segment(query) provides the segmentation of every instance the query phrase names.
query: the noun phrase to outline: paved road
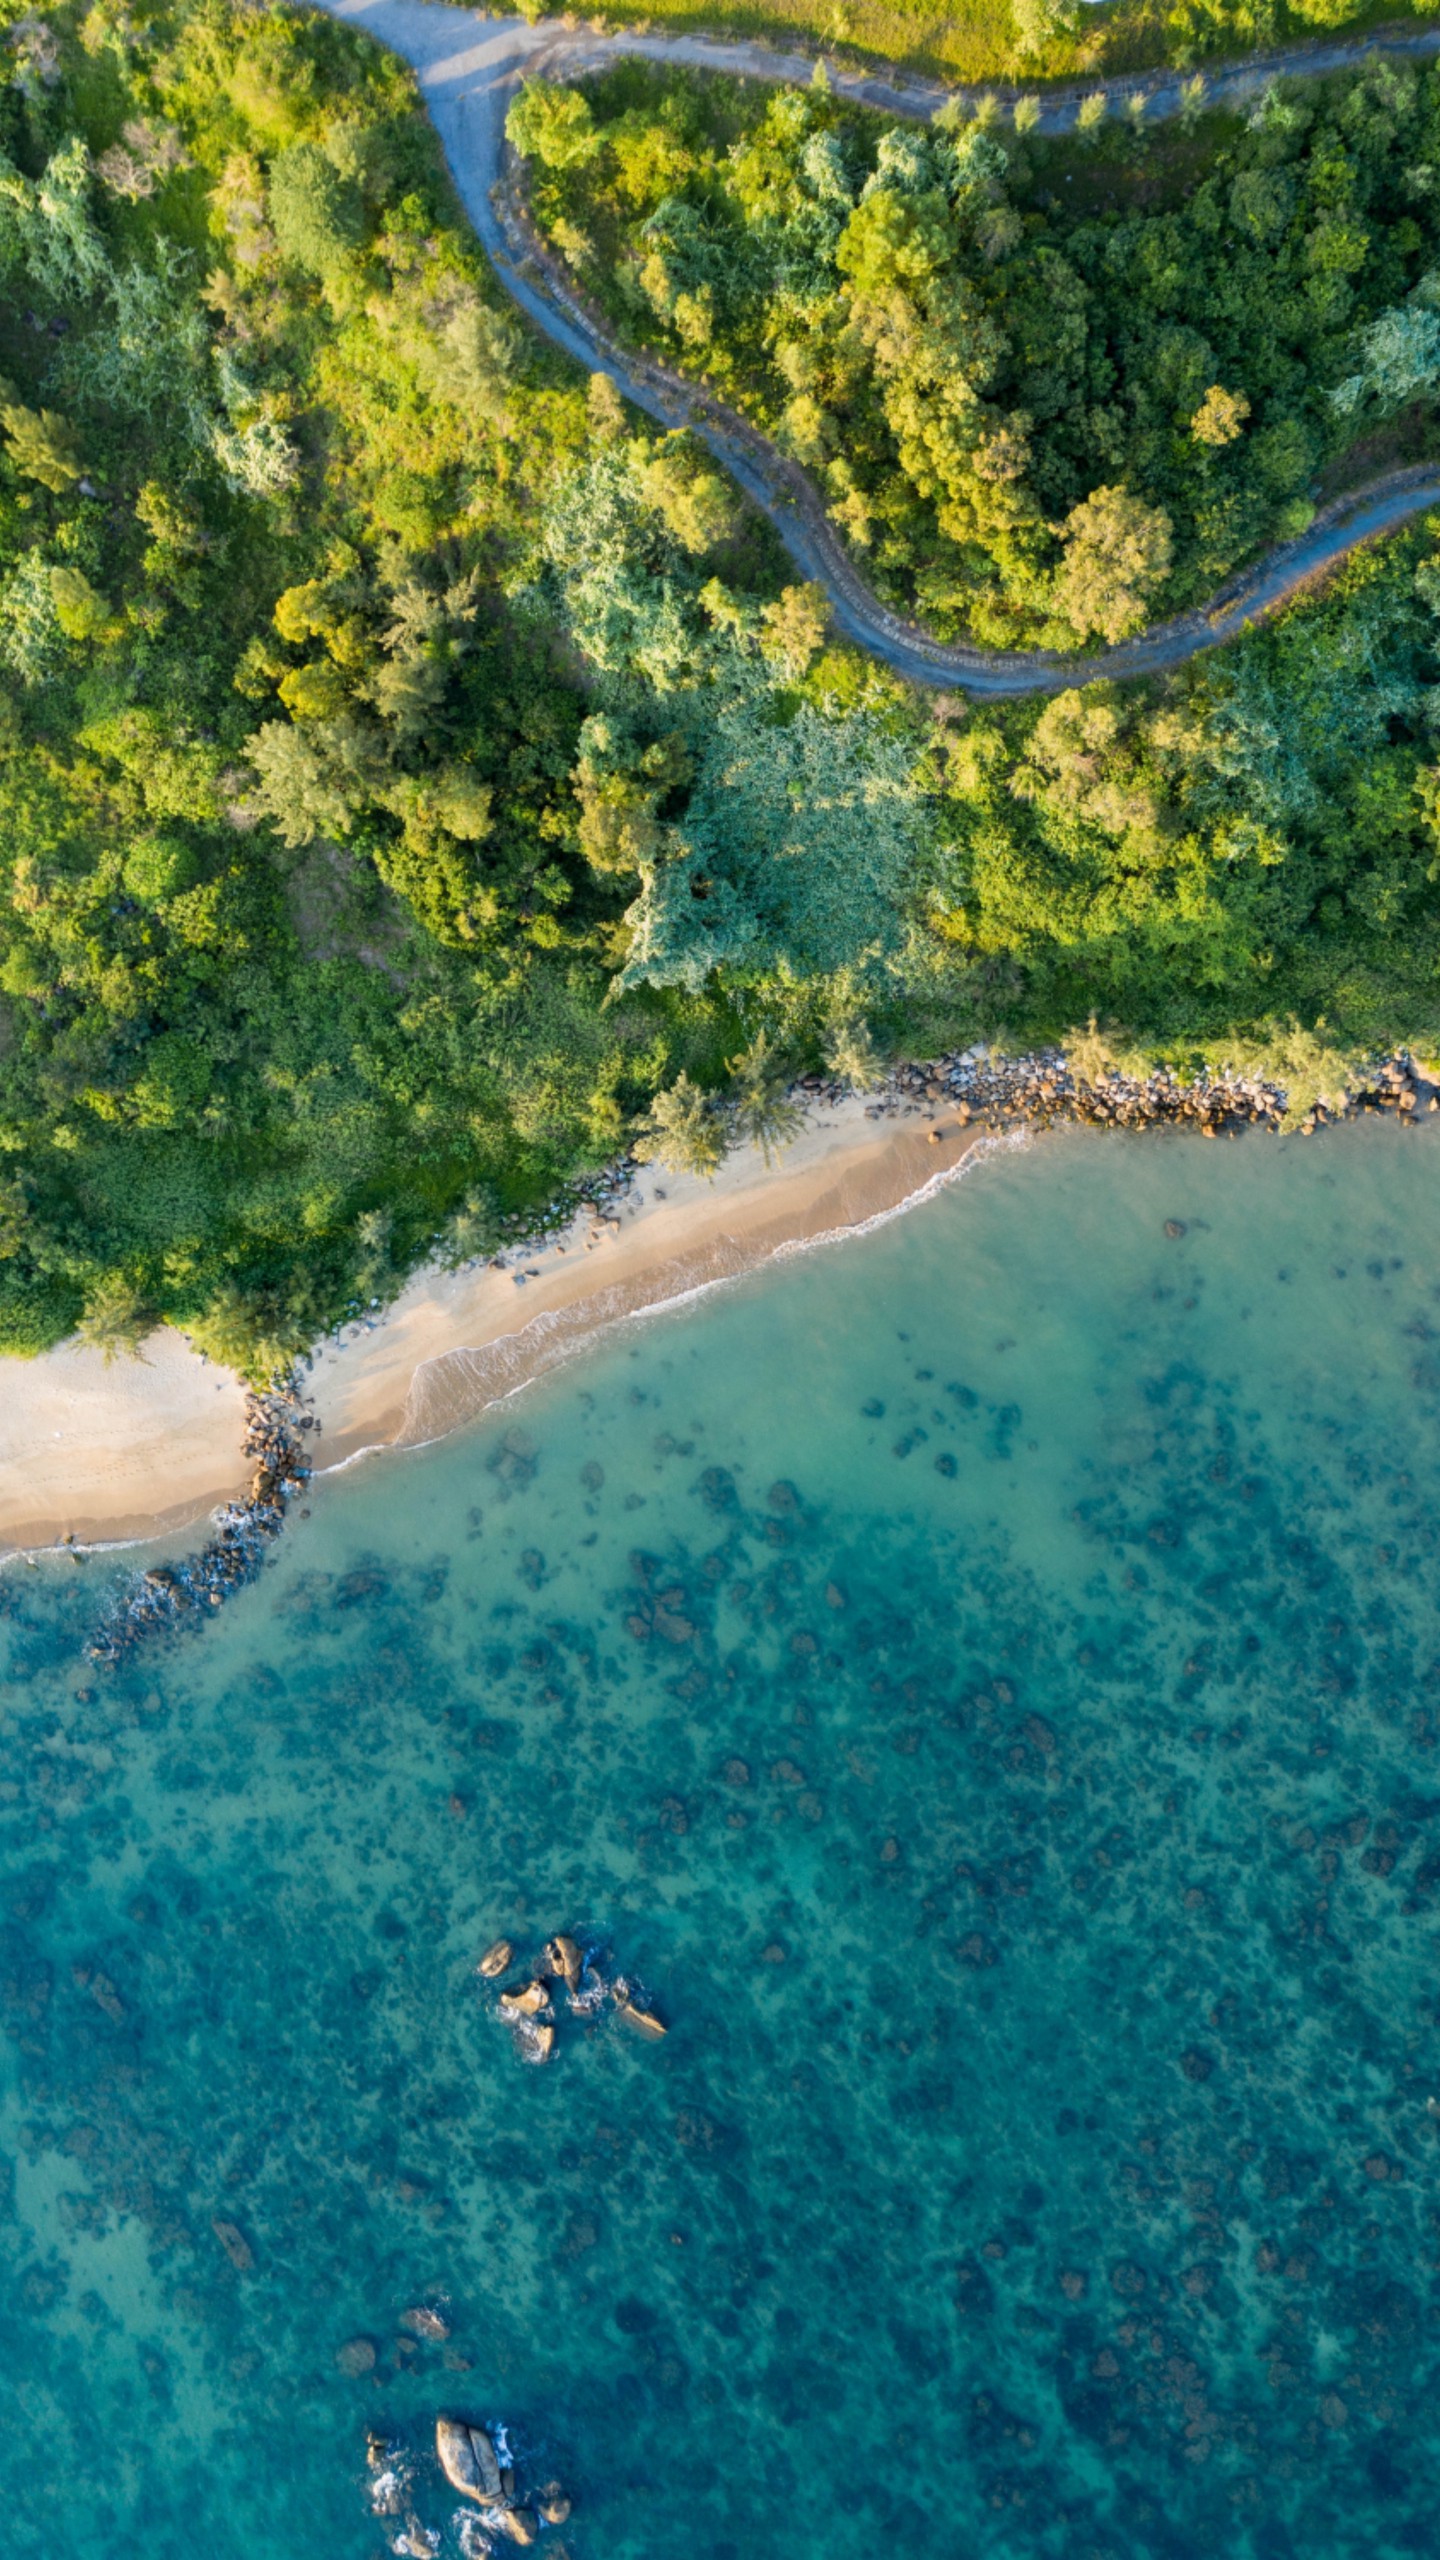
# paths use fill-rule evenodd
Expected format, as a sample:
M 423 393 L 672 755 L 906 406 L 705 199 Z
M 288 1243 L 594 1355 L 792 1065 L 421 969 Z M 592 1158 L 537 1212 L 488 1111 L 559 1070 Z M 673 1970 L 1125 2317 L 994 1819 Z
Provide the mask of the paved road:
M 468 214 L 507 291 L 530 320 L 588 370 L 607 372 L 633 403 L 666 427 L 690 426 L 771 520 L 803 577 L 827 588 L 836 624 L 845 636 L 916 682 L 998 697 L 1053 690 L 1100 675 L 1123 677 L 1158 672 L 1230 637 L 1364 541 L 1440 502 L 1440 467 L 1424 466 L 1387 475 L 1324 511 L 1300 540 L 1276 548 L 1202 607 L 1084 659 L 1043 652 L 994 653 L 940 643 L 884 607 L 870 591 L 832 527 L 812 483 L 746 422 L 663 367 L 616 345 L 555 262 L 523 235 L 502 194 L 505 116 L 521 78 L 572 76 L 626 54 L 781 82 L 808 82 L 815 58 L 752 42 L 625 31 L 604 35 L 557 21 L 488 17 L 434 0 L 314 0 L 336 17 L 364 28 L 413 67 Z M 1368 40 L 1303 47 L 1218 68 L 1206 74 L 1207 101 L 1233 107 L 1282 74 L 1339 70 L 1376 55 L 1418 60 L 1440 55 L 1440 29 L 1427 27 Z M 938 83 L 826 64 L 835 92 L 900 115 L 925 116 L 958 92 Z M 1148 118 L 1158 122 L 1181 111 L 1181 76 L 1162 73 L 1107 84 L 1112 102 L 1143 94 Z M 1070 130 L 1092 82 L 1046 93 L 1041 102 L 1040 130 Z

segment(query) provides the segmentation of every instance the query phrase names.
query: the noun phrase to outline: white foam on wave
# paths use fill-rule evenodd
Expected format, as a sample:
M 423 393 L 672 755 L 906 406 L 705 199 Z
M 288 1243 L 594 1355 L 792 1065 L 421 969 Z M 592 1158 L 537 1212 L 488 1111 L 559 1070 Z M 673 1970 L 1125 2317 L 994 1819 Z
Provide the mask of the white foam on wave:
M 782 1261 L 870 1236 L 939 1196 L 997 1154 L 1023 1151 L 1033 1143 L 1034 1133 L 1024 1126 L 976 1140 L 955 1163 L 943 1166 L 899 1200 L 865 1218 L 784 1241 L 751 1260 L 742 1260 L 734 1270 L 712 1274 L 644 1304 L 619 1307 L 609 1314 L 596 1311 L 604 1294 L 579 1303 L 588 1320 L 574 1329 L 574 1339 L 510 1385 L 497 1385 L 473 1410 L 424 1438 L 368 1443 L 325 1469 L 316 1469 L 314 1477 L 338 1477 L 365 1459 L 382 1455 L 413 1454 L 438 1445 L 524 1393 L 624 1325 L 676 1315 L 721 1290 L 731 1288 Z M 499 1340 L 513 1351 L 566 1331 L 577 1309 L 572 1306 L 542 1311 L 521 1328 Z M 456 1346 L 417 1364 L 407 1396 L 407 1415 L 425 1373 L 487 1359 L 500 1345 Z

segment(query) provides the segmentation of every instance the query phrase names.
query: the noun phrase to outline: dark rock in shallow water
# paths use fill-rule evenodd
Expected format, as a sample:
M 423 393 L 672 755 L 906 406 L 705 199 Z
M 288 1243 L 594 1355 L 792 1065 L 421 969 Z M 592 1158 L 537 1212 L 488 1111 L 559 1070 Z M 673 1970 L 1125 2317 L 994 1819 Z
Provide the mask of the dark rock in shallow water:
M 249 2272 L 255 2264 L 254 2251 L 240 2228 L 231 2220 L 212 2217 L 212 2230 L 232 2265 L 240 2272 Z
M 427 2305 L 417 2305 L 406 2310 L 400 2315 L 401 2325 L 417 2338 L 430 2343 L 443 2343 L 450 2337 L 450 2324 L 437 2310 Z

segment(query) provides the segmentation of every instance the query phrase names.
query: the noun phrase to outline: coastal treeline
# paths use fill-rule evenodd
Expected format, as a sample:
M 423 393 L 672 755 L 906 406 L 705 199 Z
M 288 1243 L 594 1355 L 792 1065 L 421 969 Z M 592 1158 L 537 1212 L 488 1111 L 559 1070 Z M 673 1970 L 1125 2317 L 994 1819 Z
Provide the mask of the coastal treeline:
M 619 407 L 519 331 L 461 219 L 404 67 L 328 20 L 202 1 L 149 19 L 104 1 L 39 18 L 5 7 L 0 72 L 0 1344 L 32 1350 L 80 1325 L 98 1341 L 127 1342 L 159 1315 L 261 1372 L 345 1311 L 383 1297 L 421 1253 L 483 1250 L 505 1213 L 613 1154 L 655 1090 L 685 1068 L 713 1084 L 747 1037 L 728 994 L 687 971 L 663 992 L 619 988 L 637 879 L 624 851 L 691 781 L 690 729 L 672 705 L 696 683 L 669 583 L 713 584 L 716 612 L 697 617 L 736 753 L 751 751 L 758 807 L 778 787 L 759 772 L 776 701 L 807 653 L 760 624 L 782 589 L 769 548 L 683 442 L 632 434 Z M 893 692 L 854 669 L 850 701 L 817 709 L 844 768 L 892 756 Z M 608 675 L 604 625 L 632 590 L 656 637 Z M 567 590 L 592 490 L 614 533 Z
M 822 87 L 783 91 L 624 61 L 578 89 L 531 85 L 509 119 L 541 224 L 617 332 L 704 378 L 806 467 L 877 588 L 942 634 L 1003 647 L 1114 641 L 1213 590 L 1268 542 L 1304 531 L 1317 485 L 1358 441 L 1373 470 L 1377 435 L 1408 455 L 1430 447 L 1429 403 L 1440 380 L 1440 73 L 1381 61 L 1348 78 L 1268 90 L 1245 119 L 1196 117 L 1148 135 L 1140 125 L 1051 144 L 1031 137 L 1024 103 L 1003 121 L 952 105 L 928 128 L 858 112 Z
M 1354 563 L 1322 596 L 1161 687 L 1089 690 L 991 712 L 915 692 L 833 637 L 824 605 L 698 446 L 655 430 L 521 327 L 472 242 L 407 73 L 360 34 L 319 19 L 203 0 L 148 19 L 111 0 L 35 16 L 4 0 L 0 48 L 0 1349 L 32 1352 L 72 1331 L 121 1347 L 163 1318 L 262 1379 L 338 1318 L 385 1298 L 424 1255 L 466 1259 L 627 1145 L 713 1163 L 722 1090 L 755 1135 L 785 1135 L 787 1077 L 821 1062 L 862 1083 L 879 1053 L 1067 1034 L 1188 1062 L 1273 1052 L 1308 1074 L 1336 1047 L 1426 1038 L 1434 1021 L 1439 566 L 1424 530 Z

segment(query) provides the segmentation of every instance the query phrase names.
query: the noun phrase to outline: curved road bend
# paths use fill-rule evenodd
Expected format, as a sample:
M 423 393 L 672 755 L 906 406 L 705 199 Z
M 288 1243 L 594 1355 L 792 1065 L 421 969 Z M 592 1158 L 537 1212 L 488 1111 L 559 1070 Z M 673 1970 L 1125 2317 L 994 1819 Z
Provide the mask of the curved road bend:
M 486 17 L 436 0 L 312 0 L 398 53 L 414 70 L 466 210 L 505 288 L 526 316 L 588 371 L 606 372 L 630 401 L 667 428 L 690 426 L 772 522 L 803 577 L 824 586 L 843 635 L 915 682 L 993 696 L 1052 691 L 1100 676 L 1122 678 L 1157 673 L 1233 636 L 1357 546 L 1440 502 L 1440 465 L 1393 472 L 1325 509 L 1301 538 L 1272 550 L 1202 606 L 1083 659 L 1046 652 L 995 652 L 941 643 L 885 608 L 866 586 L 804 474 L 781 457 L 754 428 L 695 386 L 615 344 L 548 258 L 535 254 L 500 201 L 506 115 L 518 83 L 526 76 L 573 77 L 619 56 L 638 56 L 782 83 L 806 84 L 815 58 L 753 42 L 625 31 L 604 35 L 558 22 Z M 1257 95 L 1277 76 L 1345 69 L 1373 56 L 1422 60 L 1440 54 L 1440 27 L 1257 57 L 1207 73 L 1207 104 L 1232 106 Z M 826 63 L 834 92 L 899 115 L 925 118 L 949 98 L 986 93 Z M 1112 99 L 1142 94 L 1157 122 L 1180 112 L 1180 76 L 1165 73 L 1108 84 Z M 1054 133 L 1072 129 L 1089 82 L 1043 96 L 1039 129 Z

